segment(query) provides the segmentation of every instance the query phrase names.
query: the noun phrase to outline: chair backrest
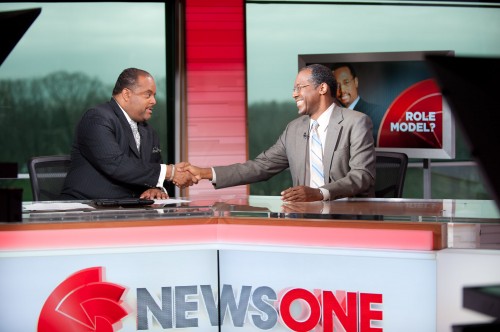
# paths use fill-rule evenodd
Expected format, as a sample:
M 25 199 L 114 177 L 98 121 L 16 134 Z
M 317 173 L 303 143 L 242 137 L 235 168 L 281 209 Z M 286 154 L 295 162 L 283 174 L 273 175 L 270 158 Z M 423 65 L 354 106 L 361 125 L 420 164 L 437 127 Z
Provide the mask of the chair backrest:
M 376 151 L 376 168 L 375 191 L 375 197 L 380 198 L 400 198 L 402 197 L 405 178 L 408 162 L 408 157 L 405 153 L 393 152 Z
M 33 201 L 54 200 L 58 200 L 71 162 L 69 155 L 57 155 L 55 156 L 40 156 L 31 158 L 28 162 L 28 168 L 33 196 Z

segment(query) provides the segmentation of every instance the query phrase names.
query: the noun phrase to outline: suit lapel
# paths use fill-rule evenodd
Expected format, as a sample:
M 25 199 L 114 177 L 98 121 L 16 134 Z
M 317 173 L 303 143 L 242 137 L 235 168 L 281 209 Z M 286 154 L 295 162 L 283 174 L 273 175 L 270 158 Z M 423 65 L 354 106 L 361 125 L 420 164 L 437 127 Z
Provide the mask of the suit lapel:
M 141 149 L 140 154 L 141 152 L 141 158 L 144 160 L 150 160 L 151 151 L 150 146 L 151 146 L 150 139 L 147 128 L 146 129 L 147 124 L 142 123 L 138 123 L 138 127 L 141 138 Z
M 309 181 L 308 168 L 309 170 L 309 147 L 310 127 L 309 129 L 310 117 L 305 115 L 302 122 L 297 128 L 296 142 L 297 160 L 302 161 L 297 164 L 299 165 L 298 170 L 297 179 L 294 179 L 294 183 L 296 182 L 297 185 L 308 185 Z M 302 162 L 305 160 L 307 162 Z
M 325 178 L 325 184 L 330 182 L 329 176 L 333 161 L 333 156 L 336 149 L 342 133 L 342 127 L 341 123 L 343 120 L 343 109 L 335 105 L 331 115 L 330 120 L 328 126 L 327 136 L 325 142 L 325 146 L 323 159 L 323 163 Z

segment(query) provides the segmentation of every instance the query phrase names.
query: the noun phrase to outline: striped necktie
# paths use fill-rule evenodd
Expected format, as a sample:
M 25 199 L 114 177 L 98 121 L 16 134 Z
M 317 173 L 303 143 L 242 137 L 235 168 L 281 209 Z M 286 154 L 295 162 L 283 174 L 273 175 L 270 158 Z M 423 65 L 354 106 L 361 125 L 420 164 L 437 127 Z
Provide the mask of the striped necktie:
M 324 185 L 324 178 L 322 156 L 323 158 L 322 144 L 318 132 L 319 123 L 314 120 L 311 129 L 311 144 L 310 148 L 311 170 L 311 187 L 318 188 Z
M 138 151 L 140 151 L 140 134 L 138 130 L 138 126 L 136 122 L 134 121 L 130 121 L 130 125 L 133 133 L 137 148 Z

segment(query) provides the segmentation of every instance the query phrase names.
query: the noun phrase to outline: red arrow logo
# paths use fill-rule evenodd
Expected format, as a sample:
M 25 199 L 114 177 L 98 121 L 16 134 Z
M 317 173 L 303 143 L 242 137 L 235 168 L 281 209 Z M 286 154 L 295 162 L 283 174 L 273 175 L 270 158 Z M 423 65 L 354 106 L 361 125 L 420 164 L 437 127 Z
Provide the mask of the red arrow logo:
M 41 311 L 38 324 L 38 332 L 56 332 L 71 331 L 78 332 L 82 331 L 113 332 L 113 325 L 125 317 L 128 313 L 121 305 L 120 299 L 126 289 L 119 285 L 102 281 L 102 267 L 94 267 L 79 271 L 69 277 L 60 284 L 56 288 L 47 299 Z

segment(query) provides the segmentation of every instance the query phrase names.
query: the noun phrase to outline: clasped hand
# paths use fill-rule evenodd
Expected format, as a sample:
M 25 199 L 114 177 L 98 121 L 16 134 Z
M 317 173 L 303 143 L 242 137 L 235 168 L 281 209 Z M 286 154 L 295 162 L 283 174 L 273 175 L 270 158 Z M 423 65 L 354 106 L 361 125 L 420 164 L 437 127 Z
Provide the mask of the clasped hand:
M 212 173 L 211 168 L 202 168 L 192 165 L 189 163 L 185 162 L 180 164 L 184 164 L 178 168 L 175 169 L 189 174 L 190 174 L 192 178 L 194 183 L 196 183 L 202 179 L 206 179 L 211 180 L 212 178 Z
M 174 177 L 172 181 L 173 184 L 182 189 L 183 188 L 191 186 L 198 183 L 199 179 L 188 171 L 187 172 L 187 167 L 189 167 L 191 163 L 186 162 L 182 162 L 175 164 L 175 168 Z
M 172 181 L 175 185 L 181 189 L 198 183 L 199 179 L 188 171 L 187 172 L 187 168 L 191 165 L 187 162 L 182 162 L 174 165 L 175 171 L 173 169 L 174 175 Z M 141 194 L 140 198 L 147 199 L 167 199 L 169 198 L 168 194 L 159 188 L 150 188 L 145 191 Z

